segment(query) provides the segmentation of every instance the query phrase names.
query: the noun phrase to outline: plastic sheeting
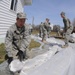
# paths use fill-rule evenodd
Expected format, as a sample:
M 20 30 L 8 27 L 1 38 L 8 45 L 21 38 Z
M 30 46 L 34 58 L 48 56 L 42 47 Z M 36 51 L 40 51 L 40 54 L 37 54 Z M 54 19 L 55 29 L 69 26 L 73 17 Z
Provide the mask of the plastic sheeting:
M 26 75 L 31 71 L 39 67 L 46 62 L 51 59 L 52 56 L 60 49 L 61 49 L 61 48 L 57 46 L 54 46 L 50 49 L 52 50 L 50 50 L 45 53 L 35 57 L 35 58 L 32 59 L 26 62 L 25 63 L 25 64 L 20 74 L 21 75 Z
M 19 74 L 22 75 L 75 75 L 75 52 L 71 47 L 67 47 L 69 48 L 64 49 L 56 54 L 49 60 L 43 64 L 39 67 L 37 67 L 26 74 Z

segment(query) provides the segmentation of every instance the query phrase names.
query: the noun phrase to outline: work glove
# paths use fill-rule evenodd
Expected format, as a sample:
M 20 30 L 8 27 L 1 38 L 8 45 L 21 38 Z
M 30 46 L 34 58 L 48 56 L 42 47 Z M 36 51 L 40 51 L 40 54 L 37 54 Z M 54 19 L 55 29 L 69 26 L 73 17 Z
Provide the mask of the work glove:
M 5 60 L 7 60 L 9 58 L 7 54 L 5 56 Z
M 9 64 L 13 61 L 13 57 L 9 57 L 7 61 L 8 61 L 8 65 Z
M 9 57 L 6 53 L 5 57 L 5 61 L 6 59 L 9 65 L 13 60 L 13 57 Z
M 22 61 L 25 59 L 25 55 L 23 51 L 19 50 L 16 56 L 18 56 L 19 60 Z

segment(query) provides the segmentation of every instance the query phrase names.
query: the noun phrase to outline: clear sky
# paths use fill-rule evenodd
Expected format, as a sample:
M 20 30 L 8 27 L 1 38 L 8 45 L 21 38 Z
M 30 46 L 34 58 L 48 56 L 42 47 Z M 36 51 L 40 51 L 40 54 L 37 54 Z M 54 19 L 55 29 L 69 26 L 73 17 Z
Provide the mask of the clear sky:
M 45 21 L 45 18 L 49 18 L 51 23 L 53 24 L 57 24 L 63 26 L 62 17 L 61 19 L 60 12 L 64 11 L 65 12 L 67 17 L 68 17 L 72 22 L 75 17 L 75 0 L 32 0 L 32 5 L 28 6 L 26 6 L 24 7 L 24 11 L 27 15 L 28 21 L 27 19 L 27 23 L 32 23 L 32 19 L 34 15 L 34 24 L 36 25 L 40 24 L 40 23 Z

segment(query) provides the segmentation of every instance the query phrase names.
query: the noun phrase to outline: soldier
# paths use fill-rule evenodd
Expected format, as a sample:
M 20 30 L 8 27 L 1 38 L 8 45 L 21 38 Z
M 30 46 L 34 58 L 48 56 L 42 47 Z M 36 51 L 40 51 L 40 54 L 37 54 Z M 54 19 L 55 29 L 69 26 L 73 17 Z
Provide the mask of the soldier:
M 54 25 L 54 29 L 53 27 L 54 31 L 58 34 L 56 34 L 57 37 L 60 36 L 60 26 L 58 25 Z
M 47 17 L 46 20 L 43 24 L 43 33 L 42 42 L 46 42 L 46 38 L 49 37 L 50 37 L 50 31 L 51 31 L 49 19 Z
M 43 22 L 41 22 L 41 24 L 39 26 L 39 37 L 42 37 L 43 31 Z
M 68 47 L 68 43 L 69 41 L 73 43 L 74 43 L 73 39 L 71 39 L 70 34 L 71 34 L 73 30 L 73 26 L 68 18 L 66 17 L 64 12 L 60 12 L 62 13 L 60 14 L 63 19 L 64 27 L 65 40 L 65 45 L 61 47 L 65 48 L 63 47 Z
M 48 39 L 50 37 L 51 27 L 50 28 L 50 23 L 49 21 L 47 31 Z
M 5 42 L 6 54 L 8 65 L 10 64 L 13 59 L 19 59 L 20 61 L 24 60 L 26 56 L 26 52 L 28 52 L 25 50 L 28 50 L 28 47 L 31 40 L 29 33 L 29 28 L 27 24 L 25 23 L 26 19 L 26 14 L 25 14 L 21 12 L 19 13 L 17 13 L 16 23 L 11 26 L 8 30 L 6 35 Z M 10 74 L 12 75 L 16 75 L 16 73 L 12 73 L 14 74 Z

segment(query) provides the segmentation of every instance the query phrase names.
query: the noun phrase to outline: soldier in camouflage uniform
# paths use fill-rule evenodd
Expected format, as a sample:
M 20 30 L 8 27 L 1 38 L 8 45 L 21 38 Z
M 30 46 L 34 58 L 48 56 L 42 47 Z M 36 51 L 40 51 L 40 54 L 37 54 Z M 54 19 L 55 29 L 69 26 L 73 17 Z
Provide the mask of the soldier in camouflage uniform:
M 50 29 L 51 31 L 50 27 L 50 23 L 48 18 L 46 18 L 46 20 L 43 24 L 43 33 L 42 42 L 45 42 L 47 37 L 50 37 Z
M 51 27 L 50 28 L 50 23 L 49 21 L 47 31 L 48 39 L 50 37 Z
M 39 26 L 39 37 L 42 37 L 43 33 L 43 23 L 41 21 L 41 24 Z
M 71 34 L 73 30 L 73 26 L 68 18 L 66 17 L 64 12 L 60 12 L 62 13 L 60 14 L 63 19 L 64 27 L 65 40 L 65 45 L 61 47 L 67 47 L 68 45 L 69 40 L 70 42 L 74 43 L 73 39 L 71 39 L 70 34 Z
M 6 36 L 5 41 L 6 55 L 8 64 L 10 64 L 13 59 L 19 59 L 21 61 L 25 59 L 27 50 L 28 50 L 28 47 L 31 40 L 29 33 L 29 28 L 27 24 L 25 24 L 26 18 L 26 14 L 25 14 L 21 12 L 17 14 L 16 23 L 11 26 L 8 30 Z M 16 75 L 16 73 L 11 73 L 11 75 Z

